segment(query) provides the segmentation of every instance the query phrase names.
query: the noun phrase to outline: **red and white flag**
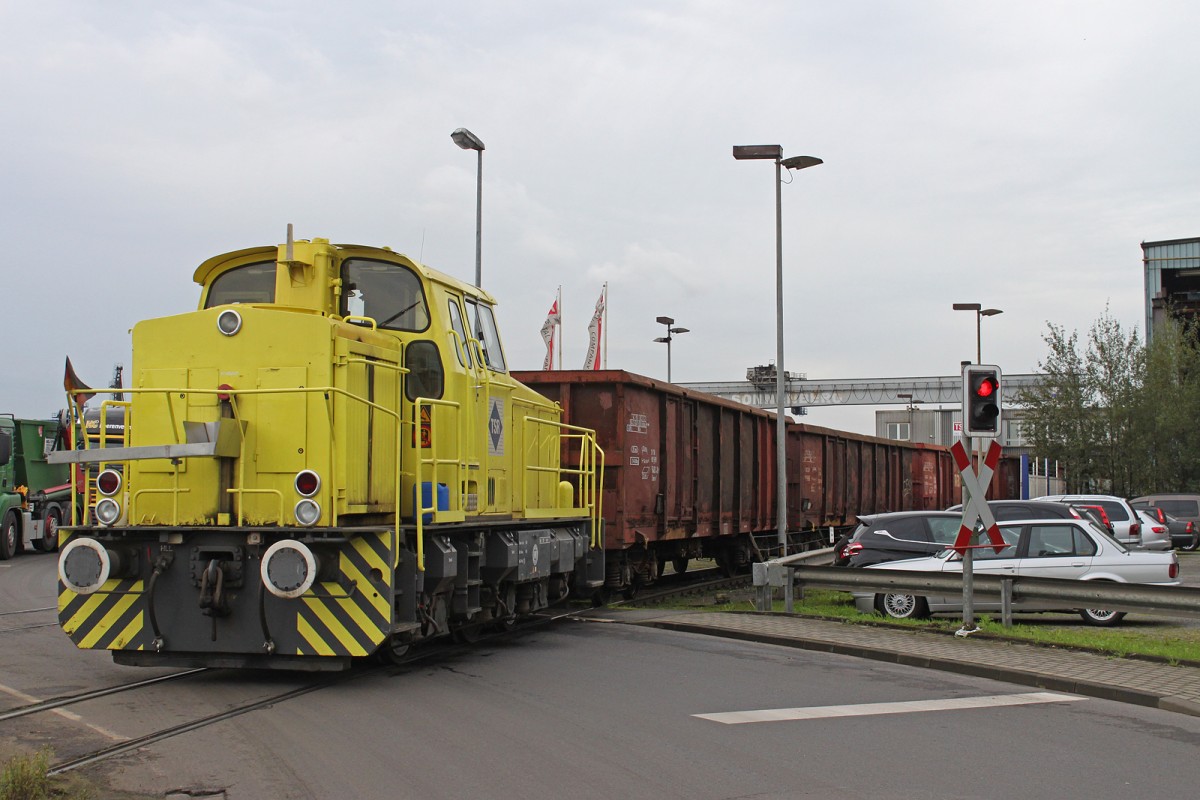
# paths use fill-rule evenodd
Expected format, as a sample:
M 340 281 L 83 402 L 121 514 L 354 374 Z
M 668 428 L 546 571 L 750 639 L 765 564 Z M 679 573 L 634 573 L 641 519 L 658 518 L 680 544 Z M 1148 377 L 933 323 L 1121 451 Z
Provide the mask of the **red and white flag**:
M 556 337 L 556 329 L 561 326 L 560 306 L 561 292 L 561 287 L 557 296 L 541 329 L 541 334 L 547 348 L 542 370 L 552 370 L 554 365 L 554 354 Z
M 594 314 L 589 327 L 590 341 L 584 366 L 584 370 L 600 370 L 602 361 L 601 354 L 604 330 L 603 331 L 604 320 L 606 313 L 606 303 L 607 285 L 606 283 L 596 304 Z

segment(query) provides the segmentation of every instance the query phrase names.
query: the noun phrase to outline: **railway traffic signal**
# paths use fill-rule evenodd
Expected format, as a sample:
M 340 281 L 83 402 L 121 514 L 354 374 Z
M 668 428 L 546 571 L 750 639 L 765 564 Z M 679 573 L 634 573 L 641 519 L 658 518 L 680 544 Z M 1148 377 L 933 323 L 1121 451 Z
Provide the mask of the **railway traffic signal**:
M 995 438 L 999 436 L 1001 419 L 1002 397 L 1001 369 L 994 365 L 965 365 L 963 372 L 963 428 L 965 436 Z

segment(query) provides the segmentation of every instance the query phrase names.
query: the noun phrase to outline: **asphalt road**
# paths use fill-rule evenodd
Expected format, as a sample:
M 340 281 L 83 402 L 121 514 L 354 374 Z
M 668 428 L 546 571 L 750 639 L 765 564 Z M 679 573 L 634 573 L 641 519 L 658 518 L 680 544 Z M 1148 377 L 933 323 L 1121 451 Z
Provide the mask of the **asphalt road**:
M 470 648 L 432 648 L 427 659 L 415 665 L 359 673 L 355 679 L 166 740 L 85 770 L 102 784 L 155 797 L 174 796 L 245 798 L 611 798 L 979 798 L 1048 797 L 1099 800 L 1145 795 L 1190 796 L 1200 779 L 1200 718 L 1075 696 L 1031 697 L 1028 687 L 841 656 L 611 623 L 564 620 Z M 51 744 L 65 757 L 303 685 L 305 676 L 221 670 L 29 717 L 0 722 L 0 746 Z M 54 615 L 39 613 L 0 616 L 0 711 L 40 698 L 172 671 L 115 667 L 104 653 L 77 651 L 56 627 L 19 627 Z M 54 558 L 30 554 L 0 564 L 0 613 L 51 604 Z M 700 716 L 777 709 L 777 720 L 740 722 Z

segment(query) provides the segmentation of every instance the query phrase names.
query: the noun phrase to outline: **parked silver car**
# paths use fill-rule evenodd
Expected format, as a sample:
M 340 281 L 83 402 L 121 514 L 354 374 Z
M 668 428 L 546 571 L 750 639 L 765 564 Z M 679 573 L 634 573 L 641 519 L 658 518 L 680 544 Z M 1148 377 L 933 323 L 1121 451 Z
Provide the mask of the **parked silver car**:
M 1047 519 L 1001 524 L 998 529 L 1008 545 L 998 554 L 991 548 L 976 549 L 973 559 L 973 573 L 980 575 L 1035 577 L 1172 585 L 1179 585 L 1179 563 L 1174 551 L 1162 552 L 1129 549 L 1092 523 L 1078 520 Z M 900 593 L 854 592 L 857 610 L 867 613 L 874 611 L 892 618 L 923 618 L 933 613 L 962 611 L 962 596 L 922 596 Z M 1124 612 L 1071 607 L 1044 600 L 1015 602 L 1012 610 L 1019 612 L 1076 611 L 1089 625 L 1114 626 L 1125 616 Z M 947 549 L 932 557 L 895 561 L 866 568 L 931 572 L 962 573 L 962 558 L 952 550 Z M 973 602 L 977 612 L 1001 611 L 1000 599 L 980 596 Z
M 1141 544 L 1140 531 L 1141 523 L 1129 502 L 1123 498 L 1111 495 L 1089 494 L 1047 495 L 1036 499 L 1081 504 L 1099 505 L 1103 508 L 1113 529 L 1113 537 L 1130 547 L 1137 547 Z
M 1141 523 L 1140 534 L 1141 548 L 1148 550 L 1167 550 L 1172 549 L 1171 533 L 1168 524 L 1159 521 L 1156 516 L 1148 510 L 1135 509 Z

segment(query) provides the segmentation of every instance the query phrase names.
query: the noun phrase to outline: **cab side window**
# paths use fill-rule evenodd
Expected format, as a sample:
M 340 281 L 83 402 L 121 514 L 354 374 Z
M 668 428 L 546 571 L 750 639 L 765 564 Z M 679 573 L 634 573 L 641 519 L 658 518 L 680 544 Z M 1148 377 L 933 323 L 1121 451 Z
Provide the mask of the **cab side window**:
M 460 308 L 456 299 L 452 297 L 448 302 L 448 314 L 452 333 L 448 334 L 450 346 L 455 352 L 460 364 L 469 367 L 471 363 L 471 359 L 466 330 Z
M 274 261 L 252 263 L 229 270 L 219 275 L 210 283 L 204 305 L 205 309 L 222 305 L 238 303 L 273 303 L 275 299 L 275 287 L 276 265 Z
M 426 340 L 410 343 L 405 349 L 404 365 L 409 371 L 405 377 L 405 395 L 411 402 L 419 398 L 440 399 L 444 390 L 444 372 L 437 346 L 434 342 Z
M 340 313 L 344 316 L 364 316 L 374 319 L 378 327 L 382 329 L 416 332 L 424 331 L 430 324 L 429 312 L 420 278 L 411 270 L 401 265 L 364 259 L 348 259 L 342 266 L 343 293 Z
M 469 299 L 467 303 L 474 318 L 474 336 L 480 342 L 481 354 L 485 364 L 493 371 L 503 372 L 507 369 L 492 309 L 488 306 Z

